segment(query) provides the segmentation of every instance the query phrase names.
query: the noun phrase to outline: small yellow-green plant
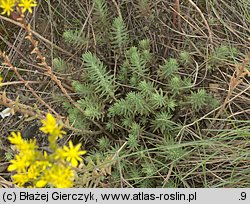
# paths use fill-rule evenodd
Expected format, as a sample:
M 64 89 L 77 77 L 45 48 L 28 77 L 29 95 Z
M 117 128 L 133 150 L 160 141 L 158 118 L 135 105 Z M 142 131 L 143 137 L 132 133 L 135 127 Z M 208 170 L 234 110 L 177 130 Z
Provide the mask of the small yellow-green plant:
M 40 130 L 50 136 L 48 136 L 50 152 L 46 151 L 42 152 L 38 150 L 35 139 L 25 140 L 22 137 L 20 132 L 12 132 L 8 138 L 11 143 L 15 146 L 17 153 L 12 161 L 11 159 L 10 164 L 7 171 L 11 171 L 15 172 L 12 178 L 14 183 L 20 187 L 43 187 L 48 186 L 60 188 L 65 188 L 72 187 L 73 185 L 75 174 L 74 169 L 83 159 L 79 157 L 87 152 L 80 149 L 82 144 L 73 145 L 72 141 L 70 141 L 68 146 L 59 147 L 57 143 L 57 139 L 62 137 L 65 132 L 61 130 L 62 126 L 57 124 L 55 118 L 51 114 L 47 114 L 47 118 L 41 121 L 43 125 Z

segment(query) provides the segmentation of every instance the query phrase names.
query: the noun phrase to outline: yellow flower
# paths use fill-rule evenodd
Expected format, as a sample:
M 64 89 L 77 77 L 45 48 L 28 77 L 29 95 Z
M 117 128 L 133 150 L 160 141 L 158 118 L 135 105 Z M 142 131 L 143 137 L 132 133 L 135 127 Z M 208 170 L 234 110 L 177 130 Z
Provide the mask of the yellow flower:
M 47 183 L 47 181 L 45 180 L 40 180 L 37 182 L 36 183 L 35 187 L 40 188 L 44 187 Z
M 20 132 L 14 133 L 16 132 L 11 132 L 11 136 L 8 137 L 9 141 L 13 144 L 14 144 L 16 148 L 20 153 L 19 155 L 22 157 L 23 156 L 25 156 L 26 160 L 30 161 L 35 159 L 37 156 L 36 150 L 37 148 L 36 144 L 36 140 L 31 140 L 27 141 L 22 139 L 21 134 Z
M 43 187 L 47 184 L 49 183 L 50 184 L 54 187 L 59 188 L 69 188 L 73 186 L 74 177 L 74 173 L 70 167 L 66 167 L 62 165 L 56 165 L 56 164 L 52 166 L 51 169 L 47 169 L 44 173 L 44 176 L 36 183 L 36 187 Z
M 15 0 L 0 0 L 0 6 L 3 10 L 4 11 L 0 14 L 5 14 L 6 12 L 8 16 L 11 14 L 9 13 L 13 11 L 13 7 L 15 6 Z
M 52 171 L 50 183 L 57 188 L 69 188 L 73 186 L 74 176 L 74 174 L 71 168 L 69 167 L 58 167 L 58 169 L 55 165 L 55 170 L 54 172 Z
M 64 155 L 65 152 L 64 151 L 62 148 L 58 147 L 54 153 L 53 157 L 56 159 L 64 159 L 65 158 Z
M 81 144 L 79 144 L 74 147 L 72 142 L 70 139 L 69 143 L 69 147 L 65 146 L 63 147 L 64 151 L 63 155 L 66 159 L 67 161 L 71 162 L 72 166 L 75 167 L 78 165 L 78 161 L 82 161 L 82 158 L 80 158 L 80 155 L 82 155 L 86 154 L 86 151 L 79 151 L 81 146 Z
M 62 134 L 66 134 L 65 132 L 61 130 L 62 126 L 58 126 L 55 119 L 52 114 L 48 113 L 45 120 L 41 120 L 41 121 L 43 125 L 40 129 L 42 131 L 47 134 L 48 133 L 53 136 L 57 136 L 62 137 Z
M 16 132 L 11 132 L 11 136 L 8 137 L 9 141 L 14 145 L 18 145 L 18 146 L 23 144 L 24 141 L 23 140 L 20 132 L 14 133 Z
M 2 85 L 2 79 L 3 79 L 0 75 L 0 88 Z
M 38 168 L 40 172 L 44 171 L 45 169 L 52 166 L 52 165 L 49 160 L 49 157 L 46 151 L 45 150 L 42 156 L 42 159 L 38 161 L 38 160 L 34 162 L 36 163 L 32 164 L 38 167 L 36 168 Z
M 12 176 L 13 182 L 14 183 L 18 185 L 19 187 L 23 187 L 25 183 L 29 182 L 30 179 L 29 179 L 27 174 L 25 173 L 18 173 Z
M 37 148 L 36 144 L 36 140 L 31 140 L 27 141 L 23 139 L 20 132 L 14 133 L 16 132 L 11 132 L 11 136 L 8 137 L 9 141 L 13 144 L 16 145 L 17 149 L 20 150 L 33 150 Z
M 27 159 L 26 156 L 22 155 L 24 156 L 16 155 L 16 156 L 14 160 L 10 160 L 11 163 L 13 163 L 8 166 L 8 171 L 14 171 L 16 170 L 18 172 L 26 172 L 26 168 L 30 165 L 30 163 Z
M 30 166 L 27 172 L 28 177 L 31 181 L 31 179 L 35 179 L 40 175 L 41 171 L 41 169 L 38 164 L 35 163 L 35 164 L 30 165 Z
M 18 6 L 23 8 L 22 10 L 23 14 L 27 9 L 31 14 L 32 12 L 32 7 L 36 7 L 37 5 L 36 1 L 32 0 L 20 0 L 20 4 L 19 2 Z

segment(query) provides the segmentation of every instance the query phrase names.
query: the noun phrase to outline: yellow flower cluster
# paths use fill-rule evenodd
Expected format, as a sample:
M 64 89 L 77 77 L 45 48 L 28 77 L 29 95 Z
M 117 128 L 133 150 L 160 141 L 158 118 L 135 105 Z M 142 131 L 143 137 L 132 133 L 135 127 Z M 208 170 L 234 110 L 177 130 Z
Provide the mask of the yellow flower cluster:
M 57 138 L 62 136 L 65 132 L 61 130 L 62 126 L 58 126 L 55 119 L 51 114 L 47 114 L 46 119 L 41 121 L 43 125 L 40 130 L 47 134 L 49 134 L 48 139 L 50 144 L 50 148 L 51 152 L 44 151 L 43 153 L 38 150 L 38 146 L 36 144 L 36 140 L 24 140 L 22 137 L 20 132 L 12 132 L 8 139 L 15 147 L 18 152 L 13 160 L 10 160 L 10 164 L 7 171 L 15 171 L 15 173 L 12 177 L 14 183 L 21 187 L 36 187 L 40 188 L 46 186 L 54 187 L 59 188 L 68 188 L 73 186 L 74 178 L 74 174 L 73 167 L 77 167 L 78 163 L 82 161 L 82 158 L 79 157 L 87 152 L 85 151 L 80 151 L 81 143 L 74 146 L 71 140 L 69 142 L 69 146 L 59 147 L 56 142 Z
M 61 130 L 62 126 L 63 125 L 59 126 L 58 126 L 56 121 L 54 117 L 50 113 L 48 114 L 47 115 L 45 120 L 41 120 L 41 121 L 43 125 L 44 126 L 40 128 L 40 130 L 47 134 L 51 134 L 50 135 L 62 137 L 62 134 L 65 134 L 65 132 Z
M 36 1 L 34 0 L 0 0 L 0 6 L 3 10 L 1 14 L 7 14 L 9 16 L 11 12 L 13 12 L 15 7 L 17 6 L 17 7 L 21 8 L 21 9 L 23 13 L 27 10 L 31 13 L 32 13 L 32 7 L 36 7 L 37 5 Z

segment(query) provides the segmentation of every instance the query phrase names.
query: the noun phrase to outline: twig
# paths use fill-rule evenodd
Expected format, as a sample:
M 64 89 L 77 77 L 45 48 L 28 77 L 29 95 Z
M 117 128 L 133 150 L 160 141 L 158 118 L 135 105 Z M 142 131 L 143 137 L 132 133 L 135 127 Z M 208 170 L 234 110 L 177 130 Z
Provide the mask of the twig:
M 179 0 L 175 0 L 174 8 L 173 19 L 173 24 L 179 29 L 181 28 L 180 17 L 180 2 Z
M 49 40 L 45 38 L 35 31 L 30 29 L 30 32 L 38 38 L 52 46 L 58 50 L 70 56 L 73 56 L 73 54 L 69 52 L 54 44 Z M 22 24 L 16 21 L 1 15 L 0 14 L 0 19 L 7 21 L 11 23 L 20 27 L 23 27 Z
M 122 20 L 122 17 L 120 9 L 116 1 L 115 0 L 111 0 L 116 8 L 118 15 Z
M 58 115 L 58 113 L 47 104 L 41 97 L 37 95 L 35 91 L 30 87 L 28 82 L 20 75 L 16 67 L 12 65 L 12 64 L 9 59 L 7 55 L 1 51 L 0 52 L 0 56 L 3 60 L 3 65 L 9 66 L 8 67 L 12 70 L 13 70 L 16 75 L 24 84 L 37 99 L 53 113 L 56 115 Z
M 169 180 L 173 169 L 174 164 L 172 163 L 170 166 L 168 173 L 166 177 L 163 182 L 163 188 Z
M 221 115 L 223 111 L 226 107 L 227 103 L 228 104 L 233 93 L 233 92 L 238 85 L 242 83 L 242 78 L 246 76 L 246 75 L 250 76 L 250 72 L 246 69 L 247 65 L 250 61 L 250 52 L 249 52 L 246 57 L 243 61 L 242 65 L 235 65 L 235 71 L 230 80 L 228 93 L 221 107 L 218 112 L 214 118 L 215 119 L 217 119 Z M 211 122 L 208 128 L 209 129 L 212 127 L 215 122 L 215 120 L 212 122 Z
M 212 32 L 206 19 L 199 7 L 191 0 L 188 0 L 196 9 L 201 16 L 203 21 L 204 21 L 205 24 L 208 31 L 209 39 L 212 45 L 213 41 L 212 36 Z
M 41 84 L 41 81 L 25 81 L 27 82 L 19 81 L 12 81 L 10 82 L 5 82 L 1 83 L 2 88 L 4 86 L 5 86 L 17 84 L 24 84 L 26 83 L 31 84 Z
M 45 118 L 45 117 L 47 113 L 45 112 L 32 107 L 21 103 L 17 101 L 13 101 L 7 97 L 5 93 L 1 94 L 0 95 L 0 104 L 11 109 L 12 114 L 15 114 L 13 113 L 18 112 L 24 115 L 32 116 L 40 120 Z M 63 127 L 64 127 L 69 130 L 80 133 L 86 135 L 98 135 L 102 133 L 102 131 L 92 131 L 74 128 L 68 125 L 64 122 L 63 123 Z M 57 118 L 60 120 L 62 120 L 62 118 Z

